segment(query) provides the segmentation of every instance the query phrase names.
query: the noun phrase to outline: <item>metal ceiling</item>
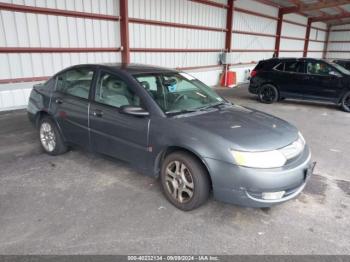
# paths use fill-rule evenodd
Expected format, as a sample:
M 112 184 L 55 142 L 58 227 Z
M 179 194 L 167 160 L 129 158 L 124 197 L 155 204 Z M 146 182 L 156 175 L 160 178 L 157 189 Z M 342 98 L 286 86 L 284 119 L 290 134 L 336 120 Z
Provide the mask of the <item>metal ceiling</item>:
M 298 13 L 306 16 L 312 20 L 310 21 L 316 22 L 320 21 L 326 23 L 331 26 L 334 25 L 350 24 L 350 0 L 261 0 L 258 2 L 263 2 L 283 9 L 285 14 L 290 13 Z

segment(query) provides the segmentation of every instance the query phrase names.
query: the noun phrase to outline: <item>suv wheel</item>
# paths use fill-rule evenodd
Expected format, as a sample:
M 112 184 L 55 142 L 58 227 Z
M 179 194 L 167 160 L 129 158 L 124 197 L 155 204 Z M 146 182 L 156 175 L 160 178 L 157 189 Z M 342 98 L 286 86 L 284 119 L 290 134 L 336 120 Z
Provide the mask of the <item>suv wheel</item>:
M 65 153 L 67 151 L 67 147 L 63 141 L 63 140 L 54 122 L 48 117 L 45 117 L 40 120 L 39 129 L 39 137 L 41 144 L 41 145 L 45 152 L 51 155 L 57 155 Z
M 265 84 L 267 85 L 263 85 L 259 90 L 258 97 L 260 102 L 268 104 L 274 103 L 274 102 L 278 101 L 279 97 L 278 91 L 276 87 L 270 84 Z
M 346 93 L 342 99 L 341 104 L 342 109 L 346 112 L 350 112 L 350 92 Z
M 162 188 L 166 197 L 173 205 L 182 210 L 187 211 L 195 209 L 207 201 L 210 189 L 210 181 L 206 170 L 200 162 L 188 153 L 180 152 L 169 154 L 162 163 L 161 173 L 160 175 Z

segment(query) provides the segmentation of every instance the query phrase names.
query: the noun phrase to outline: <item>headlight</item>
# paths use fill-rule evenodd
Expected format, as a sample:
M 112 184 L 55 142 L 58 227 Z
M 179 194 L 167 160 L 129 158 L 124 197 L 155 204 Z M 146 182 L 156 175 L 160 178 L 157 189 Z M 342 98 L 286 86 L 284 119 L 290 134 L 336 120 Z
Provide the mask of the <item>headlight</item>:
M 298 135 L 298 139 L 289 145 L 283 148 L 275 150 L 270 151 L 256 152 L 250 152 L 231 150 L 230 151 L 237 165 L 248 167 L 257 168 L 273 168 L 282 167 L 288 160 L 293 158 L 299 155 L 304 150 L 305 144 L 305 139 L 299 131 Z
M 278 150 L 284 155 L 287 160 L 291 159 L 297 156 L 304 150 L 305 144 L 305 140 L 300 132 L 298 134 L 298 139 L 291 144 Z
M 247 152 L 231 150 L 231 153 L 237 165 L 248 167 L 257 168 L 275 168 L 283 166 L 285 164 L 287 160 L 282 153 L 277 150 L 260 152 Z

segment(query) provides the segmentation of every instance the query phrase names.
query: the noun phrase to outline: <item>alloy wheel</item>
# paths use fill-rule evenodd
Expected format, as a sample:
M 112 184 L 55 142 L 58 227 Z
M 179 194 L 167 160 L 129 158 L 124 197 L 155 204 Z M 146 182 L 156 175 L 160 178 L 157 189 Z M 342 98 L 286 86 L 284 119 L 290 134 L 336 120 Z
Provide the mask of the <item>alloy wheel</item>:
M 270 102 L 275 100 L 276 96 L 275 90 L 273 88 L 269 87 L 265 87 L 262 91 L 261 93 L 261 97 L 263 101 Z
M 191 200 L 193 196 L 194 192 L 194 184 L 192 175 L 190 171 L 184 163 L 180 161 L 172 161 L 167 165 L 166 170 L 166 174 L 165 178 L 166 188 L 174 200 L 178 201 L 180 203 L 185 203 Z
M 56 140 L 54 131 L 52 127 L 49 123 L 45 122 L 43 122 L 40 127 L 40 139 L 41 143 L 46 151 L 51 152 L 55 149 L 56 144 Z

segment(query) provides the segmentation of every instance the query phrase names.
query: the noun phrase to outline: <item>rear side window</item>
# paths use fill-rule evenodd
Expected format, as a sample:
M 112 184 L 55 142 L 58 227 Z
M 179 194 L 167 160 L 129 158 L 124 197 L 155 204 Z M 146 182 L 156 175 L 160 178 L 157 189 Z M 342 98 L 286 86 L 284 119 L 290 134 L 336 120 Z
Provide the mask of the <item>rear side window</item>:
M 284 71 L 287 72 L 302 73 L 304 71 L 303 68 L 303 63 L 298 61 L 286 61 L 284 67 Z
M 261 61 L 256 65 L 255 70 L 260 70 L 264 68 L 264 64 L 266 63 Z
M 92 83 L 94 71 L 92 69 L 84 68 L 78 68 L 76 69 L 68 70 L 58 76 L 57 80 L 56 91 L 71 95 L 77 97 L 88 99 L 89 95 L 89 91 Z
M 284 71 L 284 65 L 286 64 L 283 63 L 278 64 L 275 68 L 275 69 L 279 71 Z

